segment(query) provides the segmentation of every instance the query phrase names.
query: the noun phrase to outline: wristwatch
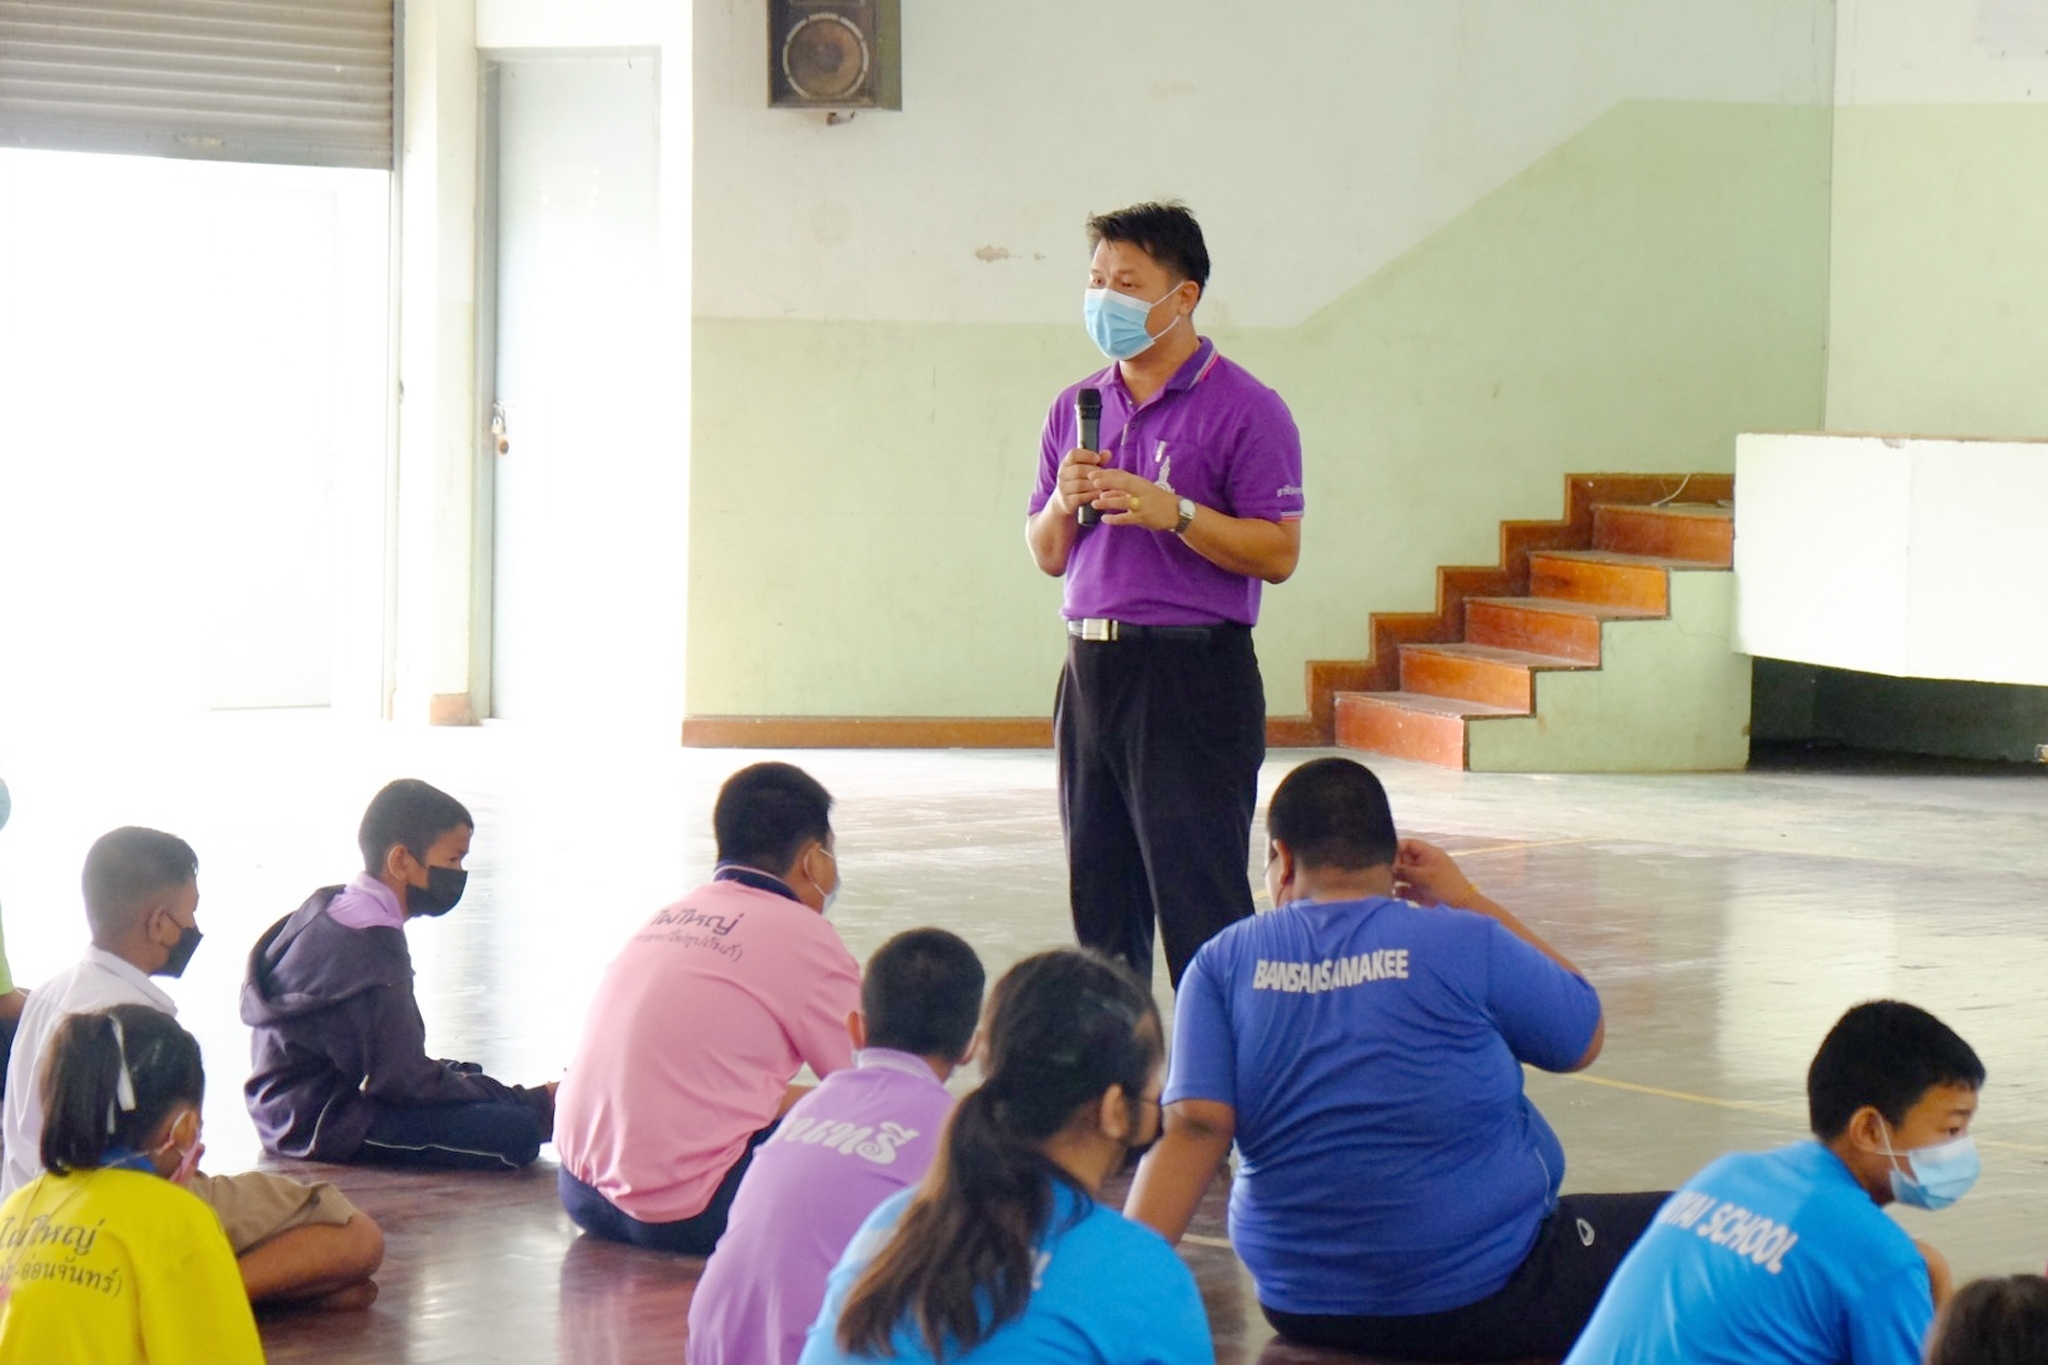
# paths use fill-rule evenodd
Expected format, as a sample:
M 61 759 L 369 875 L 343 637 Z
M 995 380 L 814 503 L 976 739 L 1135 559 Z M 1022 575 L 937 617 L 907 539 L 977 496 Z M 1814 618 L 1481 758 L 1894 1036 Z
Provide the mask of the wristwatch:
M 1178 499 L 1178 519 L 1173 529 L 1173 534 L 1179 536 L 1185 533 L 1196 517 L 1197 505 L 1191 498 L 1183 496 Z

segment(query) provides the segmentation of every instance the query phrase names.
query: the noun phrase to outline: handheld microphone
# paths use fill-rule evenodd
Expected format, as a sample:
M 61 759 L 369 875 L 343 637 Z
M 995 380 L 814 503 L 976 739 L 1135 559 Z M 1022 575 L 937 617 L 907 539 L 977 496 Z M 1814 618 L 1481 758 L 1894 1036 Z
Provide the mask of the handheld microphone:
M 1094 388 L 1082 388 L 1076 393 L 1075 406 L 1080 448 L 1093 451 L 1098 449 L 1100 419 L 1102 404 L 1100 391 Z M 1080 506 L 1077 516 L 1078 524 L 1085 527 L 1100 523 L 1102 512 L 1092 504 Z

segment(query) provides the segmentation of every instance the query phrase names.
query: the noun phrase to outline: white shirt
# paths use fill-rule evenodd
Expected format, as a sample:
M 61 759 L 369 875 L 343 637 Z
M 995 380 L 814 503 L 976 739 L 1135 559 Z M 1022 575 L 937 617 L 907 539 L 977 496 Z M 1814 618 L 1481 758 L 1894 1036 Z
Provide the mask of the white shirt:
M 121 1004 L 143 1005 L 176 1016 L 176 1003 L 146 975 L 127 961 L 96 947 L 89 947 L 83 959 L 32 992 L 21 1017 L 11 1051 L 4 1099 L 4 1170 L 0 1170 L 0 1200 L 42 1173 L 41 1147 L 44 1107 L 39 1080 L 43 1055 L 52 1035 L 65 1017 Z

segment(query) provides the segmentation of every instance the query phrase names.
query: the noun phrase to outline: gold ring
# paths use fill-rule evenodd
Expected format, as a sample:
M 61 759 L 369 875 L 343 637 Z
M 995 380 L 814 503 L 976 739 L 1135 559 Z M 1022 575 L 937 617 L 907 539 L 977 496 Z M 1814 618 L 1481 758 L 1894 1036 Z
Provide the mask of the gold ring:
M 1134 494 L 1129 501 L 1129 511 L 1133 514 L 1137 514 L 1140 509 L 1140 499 Z

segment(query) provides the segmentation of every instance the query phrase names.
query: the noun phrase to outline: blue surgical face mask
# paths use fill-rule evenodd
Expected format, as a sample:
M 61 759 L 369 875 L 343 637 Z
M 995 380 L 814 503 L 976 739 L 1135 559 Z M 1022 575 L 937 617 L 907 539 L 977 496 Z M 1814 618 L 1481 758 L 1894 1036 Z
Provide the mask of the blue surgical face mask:
M 1893 1195 L 1900 1203 L 1929 1210 L 1940 1210 L 1948 1207 L 1969 1192 L 1980 1174 L 1980 1161 L 1973 1138 L 1966 1134 L 1945 1142 L 1900 1153 L 1893 1151 L 1887 1135 L 1885 1153 L 1896 1161 L 1902 1157 L 1908 1168 L 1902 1171 L 1895 1164 L 1889 1173 Z
M 1106 356 L 1117 361 L 1131 359 L 1147 350 L 1182 320 L 1179 315 L 1158 335 L 1151 334 L 1146 327 L 1150 311 L 1171 296 L 1179 286 L 1151 304 L 1109 289 L 1087 289 L 1084 294 L 1084 319 L 1090 337 Z

